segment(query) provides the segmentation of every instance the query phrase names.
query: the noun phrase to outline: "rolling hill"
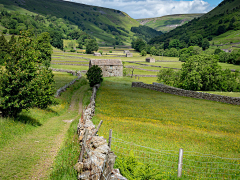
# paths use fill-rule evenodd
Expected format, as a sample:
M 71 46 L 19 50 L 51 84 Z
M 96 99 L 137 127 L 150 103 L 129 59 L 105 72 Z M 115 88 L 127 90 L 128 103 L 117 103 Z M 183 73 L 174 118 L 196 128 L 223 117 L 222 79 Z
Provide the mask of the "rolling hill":
M 226 33 L 231 34 L 231 32 L 239 31 L 240 29 L 240 4 L 239 0 L 224 0 L 224 1 L 211 11 L 201 17 L 194 19 L 187 23 L 169 32 L 164 34 L 163 36 L 159 36 L 154 38 L 150 41 L 150 44 L 159 43 L 165 42 L 170 40 L 171 39 L 178 39 L 182 42 L 188 43 L 189 39 L 194 36 L 200 35 L 204 38 L 206 38 L 210 41 L 215 39 L 216 38 L 221 35 L 222 36 Z M 235 33 L 237 37 L 231 37 L 231 39 L 235 39 L 235 38 L 239 39 L 239 33 Z M 231 40 L 227 40 L 227 41 L 228 42 L 224 41 L 226 43 L 230 43 L 233 41 Z M 227 37 L 228 35 L 224 36 Z
M 152 28 L 158 31 L 164 32 L 165 33 L 170 31 L 174 29 L 179 26 L 181 26 L 184 24 L 185 24 L 195 18 L 201 17 L 204 14 L 173 14 L 175 15 L 170 15 L 159 17 L 154 18 L 136 19 L 141 25 L 144 25 Z
M 139 27 L 140 23 L 125 13 L 118 10 L 88 5 L 60 0 L 43 0 L 39 1 L 35 0 L 0 0 L 0 4 L 3 4 L 5 8 L 14 11 L 19 11 L 19 10 L 23 12 L 27 10 L 28 14 L 34 13 L 35 14 L 39 14 L 45 16 L 52 16 L 57 18 L 61 18 L 77 26 L 86 33 L 93 37 L 97 39 L 98 43 L 104 45 L 121 44 L 125 44 L 129 45 L 133 37 L 138 35 L 131 31 L 131 27 Z

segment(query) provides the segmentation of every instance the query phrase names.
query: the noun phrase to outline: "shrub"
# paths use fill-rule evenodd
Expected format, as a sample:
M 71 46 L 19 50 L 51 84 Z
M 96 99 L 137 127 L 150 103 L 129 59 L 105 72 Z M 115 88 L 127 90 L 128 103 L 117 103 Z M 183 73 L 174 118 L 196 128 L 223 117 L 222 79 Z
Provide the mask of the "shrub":
M 103 52 L 101 49 L 99 52 L 102 56 Z
M 109 52 L 110 53 L 112 53 L 111 49 Z
M 90 68 L 89 69 L 86 74 L 87 78 L 89 80 L 89 84 L 91 88 L 92 87 L 97 84 L 99 84 L 103 81 L 102 74 L 102 70 L 99 66 L 95 65 L 94 65 Z
M 142 55 L 140 56 L 146 56 L 147 54 L 148 53 L 144 50 L 142 50 L 140 54 Z

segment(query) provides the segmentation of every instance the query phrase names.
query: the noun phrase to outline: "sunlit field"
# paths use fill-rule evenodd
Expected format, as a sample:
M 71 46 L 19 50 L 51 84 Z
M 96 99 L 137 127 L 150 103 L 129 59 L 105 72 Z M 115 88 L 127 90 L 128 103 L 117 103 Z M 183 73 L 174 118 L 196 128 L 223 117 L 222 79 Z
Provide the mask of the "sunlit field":
M 227 158 L 240 158 L 240 121 L 240 107 L 232 105 L 210 101 L 177 96 L 140 88 L 131 88 L 131 82 L 135 79 L 127 78 L 105 78 L 97 94 L 96 107 L 96 113 L 92 121 L 97 125 L 101 119 L 104 121 L 99 134 L 108 139 L 109 128 L 113 130 L 113 138 L 112 149 L 118 155 L 122 154 L 127 155 L 131 150 L 140 161 L 151 164 L 153 167 L 158 169 L 160 174 L 167 179 L 170 177 L 175 178 L 177 172 L 178 152 L 179 148 L 183 148 L 185 153 L 184 159 L 183 170 L 184 177 L 192 179 L 203 177 L 217 177 L 223 179 L 240 177 L 239 171 L 230 170 L 239 168 L 240 159 L 222 159 L 222 157 Z M 210 162 L 211 167 L 205 162 Z M 195 161 L 200 161 L 196 165 Z M 229 165 L 225 163 L 234 163 Z M 226 173 L 224 175 L 217 173 Z M 168 175 L 164 175 L 167 171 Z

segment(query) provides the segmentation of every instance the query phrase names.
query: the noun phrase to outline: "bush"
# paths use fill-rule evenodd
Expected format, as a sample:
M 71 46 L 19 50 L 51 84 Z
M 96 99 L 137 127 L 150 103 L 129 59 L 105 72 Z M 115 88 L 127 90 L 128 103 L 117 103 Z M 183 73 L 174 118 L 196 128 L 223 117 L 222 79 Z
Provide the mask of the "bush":
M 103 52 L 101 49 L 99 52 L 102 56 Z
M 147 54 L 148 53 L 144 50 L 142 50 L 140 54 L 142 55 L 140 56 L 146 56 Z
M 109 52 L 110 53 L 112 53 L 111 49 Z
M 188 54 L 181 54 L 179 60 L 179 61 L 184 62 L 188 61 L 186 60 L 191 56 Z
M 157 81 L 159 82 L 163 82 L 165 84 L 172 86 L 177 86 L 177 85 L 179 81 L 179 71 L 174 71 L 173 69 L 169 68 L 165 68 L 163 69 L 162 69 L 158 72 L 157 77 L 158 77 Z
M 87 78 L 89 81 L 90 87 L 92 87 L 97 84 L 99 84 L 103 81 L 102 74 L 102 70 L 99 66 L 95 65 L 94 65 L 90 68 L 89 69 L 86 74 Z

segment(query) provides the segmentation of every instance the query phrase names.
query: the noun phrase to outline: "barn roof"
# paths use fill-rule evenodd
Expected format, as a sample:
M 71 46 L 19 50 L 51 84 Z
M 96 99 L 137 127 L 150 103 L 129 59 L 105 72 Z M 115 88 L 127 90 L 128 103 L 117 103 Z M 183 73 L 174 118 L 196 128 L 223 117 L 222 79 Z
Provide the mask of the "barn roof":
M 92 65 L 109 65 L 122 66 L 122 61 L 119 59 L 91 59 L 89 63 Z

